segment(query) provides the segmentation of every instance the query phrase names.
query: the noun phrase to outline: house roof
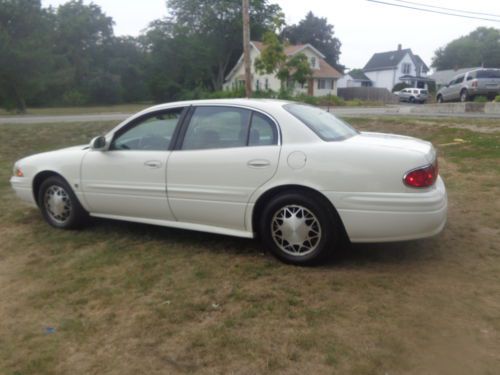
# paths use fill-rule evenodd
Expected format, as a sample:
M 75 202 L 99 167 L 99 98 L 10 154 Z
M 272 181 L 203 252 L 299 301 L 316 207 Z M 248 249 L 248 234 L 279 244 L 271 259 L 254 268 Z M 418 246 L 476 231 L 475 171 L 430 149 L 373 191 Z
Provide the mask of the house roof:
M 417 63 L 421 64 L 426 71 L 427 71 L 431 70 L 429 68 L 421 58 L 419 55 L 413 55 L 417 62 Z
M 285 46 L 284 51 L 287 56 L 290 56 L 302 51 L 306 48 L 310 48 L 312 50 L 322 58 L 326 57 L 318 50 L 313 46 L 311 44 L 307 43 L 308 44 L 303 44 L 289 45 Z M 264 48 L 265 47 L 263 43 L 259 41 L 251 41 L 250 43 L 261 52 Z
M 313 51 L 319 56 L 318 60 L 319 64 L 319 69 L 312 69 L 314 79 L 315 78 L 339 78 L 343 75 L 337 71 L 337 70 L 327 63 L 324 59 L 325 56 L 313 46 L 309 44 L 298 44 L 296 45 L 289 45 L 284 48 L 284 51 L 287 56 L 291 56 L 296 54 L 302 51 L 307 48 L 309 48 Z M 243 62 L 243 54 L 236 64 L 226 77 L 226 81 L 237 71 L 239 67 Z M 256 48 L 261 53 L 265 46 L 261 41 L 251 41 L 250 43 L 252 47 Z
M 392 69 L 398 65 L 405 55 L 409 53 L 411 57 L 412 55 L 411 49 L 403 49 L 399 50 L 391 51 L 379 53 L 375 53 L 367 63 L 363 69 L 363 71 L 372 71 L 381 70 Z
M 361 69 L 352 69 L 348 74 L 349 76 L 355 80 L 364 81 L 371 81 L 364 73 Z
M 312 69 L 313 74 L 312 74 L 314 78 L 339 78 L 343 75 L 330 65 L 322 58 L 321 59 L 320 57 L 319 62 L 320 69 Z

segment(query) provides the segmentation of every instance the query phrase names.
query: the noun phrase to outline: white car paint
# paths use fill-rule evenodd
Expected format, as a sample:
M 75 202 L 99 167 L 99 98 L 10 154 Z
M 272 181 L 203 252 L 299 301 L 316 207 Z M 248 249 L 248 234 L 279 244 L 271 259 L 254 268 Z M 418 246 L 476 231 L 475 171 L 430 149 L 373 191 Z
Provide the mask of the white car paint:
M 289 185 L 305 187 L 323 194 L 334 206 L 352 242 L 396 241 L 423 238 L 439 233 L 446 223 L 447 199 L 445 187 L 441 178 L 431 187 L 417 189 L 406 186 L 402 181 L 404 174 L 410 170 L 432 163 L 436 157 L 435 150 L 429 142 L 409 137 L 365 132 L 341 141 L 326 142 L 297 118 L 283 108 L 287 101 L 234 99 L 181 102 L 165 104 L 149 108 L 124 121 L 105 135 L 108 145 L 117 132 L 135 119 L 149 113 L 170 108 L 190 106 L 231 106 L 250 109 L 266 115 L 278 126 L 279 140 L 278 145 L 198 150 L 140 151 L 98 151 L 84 145 L 35 155 L 17 161 L 14 167 L 22 170 L 24 177 L 11 177 L 11 185 L 22 200 L 36 205 L 33 189 L 35 177 L 41 173 L 52 172 L 59 174 L 69 183 L 81 204 L 92 216 L 131 221 L 245 237 L 254 237 L 253 216 L 256 203 L 269 190 Z

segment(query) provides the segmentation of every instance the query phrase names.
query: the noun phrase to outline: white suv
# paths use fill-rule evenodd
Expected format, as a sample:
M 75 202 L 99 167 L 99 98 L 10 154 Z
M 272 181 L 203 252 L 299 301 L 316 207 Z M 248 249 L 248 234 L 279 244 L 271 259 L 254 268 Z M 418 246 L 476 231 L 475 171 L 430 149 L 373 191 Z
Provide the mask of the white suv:
M 414 88 L 405 88 L 400 91 L 398 95 L 399 96 L 399 100 L 402 101 L 413 103 L 425 103 L 428 98 L 428 92 L 426 89 Z

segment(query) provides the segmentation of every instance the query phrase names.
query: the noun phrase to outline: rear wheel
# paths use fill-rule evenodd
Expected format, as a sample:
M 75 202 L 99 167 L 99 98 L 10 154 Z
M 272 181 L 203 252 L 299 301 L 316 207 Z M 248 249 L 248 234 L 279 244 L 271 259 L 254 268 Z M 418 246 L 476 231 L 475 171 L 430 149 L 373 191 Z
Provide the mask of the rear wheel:
M 332 253 L 339 237 L 338 227 L 336 218 L 332 211 L 320 200 L 313 196 L 295 193 L 287 193 L 273 199 L 264 210 L 261 217 L 260 232 L 264 245 L 278 258 L 288 263 L 299 265 L 306 265 L 316 263 L 325 258 Z
M 410 97 L 409 100 L 410 103 L 415 103 L 415 98 L 414 97 Z
M 463 102 L 467 102 L 469 98 L 467 90 L 462 90 L 460 94 L 460 101 Z
M 57 228 L 66 229 L 71 229 L 79 227 L 84 223 L 88 216 L 87 212 L 83 208 L 70 187 L 63 178 L 57 176 L 53 176 L 48 178 L 41 184 L 38 195 L 38 200 L 40 209 L 45 220 L 51 225 Z
M 443 103 L 444 101 L 442 96 L 440 95 L 438 95 L 437 98 L 437 102 L 439 103 Z

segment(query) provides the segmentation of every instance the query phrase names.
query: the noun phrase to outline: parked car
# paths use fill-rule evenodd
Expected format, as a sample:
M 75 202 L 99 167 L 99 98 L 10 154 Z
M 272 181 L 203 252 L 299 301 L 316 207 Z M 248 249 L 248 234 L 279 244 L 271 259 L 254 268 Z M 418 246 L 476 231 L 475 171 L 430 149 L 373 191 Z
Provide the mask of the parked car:
M 426 89 L 414 88 L 407 88 L 400 90 L 398 94 L 399 98 L 399 101 L 414 103 L 424 103 L 427 101 L 428 97 L 428 92 Z
M 46 221 L 54 227 L 65 229 L 80 227 L 89 216 L 129 221 L 251 238 L 259 237 L 271 252 L 284 261 L 297 264 L 316 262 L 334 251 L 343 235 L 353 242 L 380 242 L 418 239 L 438 234 L 446 223 L 447 197 L 444 183 L 439 175 L 436 152 L 431 143 L 413 137 L 358 131 L 332 114 L 315 107 L 287 101 L 234 99 L 178 102 L 151 107 L 129 118 L 103 136 L 96 137 L 88 144 L 30 156 L 16 162 L 10 182 L 19 197 L 39 208 Z
M 479 69 L 475 69 L 465 73 L 456 76 L 445 86 L 440 89 L 436 95 L 436 101 L 439 103 L 450 101 L 458 101 L 465 102 L 469 100 L 473 100 L 475 96 L 485 96 L 489 98 L 494 98 L 495 96 L 500 94 L 500 69 L 492 69 L 483 68 Z

